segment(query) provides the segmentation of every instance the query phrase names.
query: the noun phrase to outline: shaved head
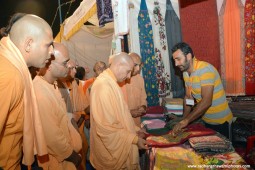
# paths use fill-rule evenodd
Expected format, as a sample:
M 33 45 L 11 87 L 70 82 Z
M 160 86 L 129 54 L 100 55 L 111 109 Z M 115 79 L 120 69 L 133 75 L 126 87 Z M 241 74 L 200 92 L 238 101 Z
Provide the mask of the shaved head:
M 93 72 L 94 71 L 96 75 L 95 74 L 96 77 L 106 69 L 107 69 L 107 67 L 105 63 L 101 61 L 97 61 L 94 66 L 93 68 Z
M 27 14 L 26 14 L 14 23 L 11 28 L 9 34 L 9 36 L 11 40 L 16 46 L 20 51 L 26 62 L 28 66 L 32 66 L 40 68 L 44 67 L 50 57 L 52 52 L 53 52 L 53 36 L 51 28 L 47 22 L 41 18 L 35 15 Z
M 129 63 L 133 63 L 131 58 L 127 53 L 123 52 L 119 53 L 115 55 L 114 54 L 111 61 L 111 65 L 122 64 Z
M 141 59 L 139 55 L 136 53 L 129 53 L 129 54 L 134 62 L 136 63 L 137 62 L 141 63 Z
M 59 58 L 63 55 L 64 56 L 68 56 L 69 59 L 69 53 L 67 49 L 64 44 L 54 42 L 54 53 L 55 59 L 56 61 L 60 59 Z
M 64 44 L 58 43 L 54 43 L 54 55 L 52 55 L 52 57 L 50 61 L 46 66 L 46 67 L 40 70 L 40 74 L 43 75 L 52 83 L 59 78 L 63 78 L 67 76 L 69 69 L 68 70 L 68 65 L 69 59 L 70 61 L 69 54 L 67 49 Z
M 52 31 L 49 25 L 46 21 L 39 17 L 35 15 L 33 15 L 27 14 L 14 23 L 10 31 L 10 38 L 14 43 L 14 44 L 18 46 L 21 43 L 28 37 L 38 38 L 42 38 L 43 34 L 44 36 L 46 32 L 48 32 L 52 34 Z
M 141 60 L 140 56 L 136 53 L 129 53 L 129 57 L 130 55 L 131 57 L 134 62 L 134 67 L 132 72 L 132 76 L 134 76 L 140 73 L 141 69 Z
M 131 57 L 126 53 L 122 52 L 117 54 L 112 57 L 110 68 L 113 73 L 115 76 L 117 80 L 117 82 L 121 82 L 125 81 L 125 80 L 130 78 L 132 69 L 133 69 L 134 63 Z

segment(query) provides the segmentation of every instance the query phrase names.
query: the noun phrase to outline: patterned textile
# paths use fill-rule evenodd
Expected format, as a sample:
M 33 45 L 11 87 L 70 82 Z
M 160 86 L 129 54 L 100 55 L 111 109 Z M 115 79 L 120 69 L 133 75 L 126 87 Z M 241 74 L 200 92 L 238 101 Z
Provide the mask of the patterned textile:
M 181 26 L 180 21 L 177 15 L 174 10 L 170 0 L 166 0 L 167 9 L 166 10 L 165 19 L 166 29 L 168 48 L 170 65 L 171 83 L 171 92 L 173 93 L 173 97 L 175 98 L 184 97 L 184 86 L 181 72 L 180 71 L 176 66 L 175 68 L 175 64 L 172 58 L 172 54 L 171 50 L 173 46 L 177 43 L 182 41 L 182 37 Z
M 150 120 L 146 120 L 142 122 L 145 126 L 146 128 L 146 129 L 150 130 L 155 129 L 164 128 L 165 124 L 166 124 L 165 121 L 158 119 L 152 119 Z
M 219 37 L 218 22 L 218 18 L 216 0 L 205 0 L 201 1 L 201 0 L 197 1 L 191 0 L 180 0 L 181 7 L 180 9 L 181 23 L 183 36 L 183 40 L 188 43 L 192 47 L 194 51 L 196 56 L 200 56 L 201 60 L 209 62 L 211 64 L 220 72 L 220 54 Z
M 99 26 L 102 27 L 107 23 L 112 22 L 113 20 L 113 14 L 111 0 L 96 0 L 97 8 L 97 14 L 99 22 Z
M 167 114 L 167 119 L 166 120 L 167 122 L 165 126 L 167 128 L 170 130 L 172 130 L 175 125 L 179 123 L 182 119 L 182 117 L 178 117 L 172 114 Z
M 145 0 L 142 0 L 140 6 L 140 11 L 138 17 L 139 36 L 140 48 L 142 60 L 143 64 L 144 62 L 144 66 L 142 69 L 143 76 L 145 81 L 145 90 L 146 88 L 148 106 L 155 106 L 159 105 L 158 89 L 156 73 L 156 60 L 154 51 L 153 34 L 152 27 L 148 12 L 147 6 Z
M 166 50 L 166 44 L 167 46 L 165 31 L 165 21 L 161 13 L 161 8 L 160 8 L 158 0 L 155 0 L 154 3 L 154 11 L 153 9 L 154 19 L 155 25 L 159 25 L 159 30 L 160 44 L 163 50 Z
M 245 63 L 246 91 L 246 95 L 255 95 L 255 50 L 255 1 L 253 0 L 246 0 L 245 9 L 245 34 L 246 41 L 245 48 L 246 53 L 245 56 Z
M 215 135 L 211 136 L 207 136 L 195 137 L 189 139 L 189 141 L 191 145 L 191 146 L 195 147 L 193 146 L 197 146 L 201 144 L 210 143 L 216 143 L 216 142 L 221 144 L 225 144 L 224 140 L 219 137 Z
M 194 137 L 189 139 L 189 142 L 191 146 L 197 153 L 205 155 L 210 155 L 224 153 L 228 152 L 233 151 L 233 148 L 231 142 L 222 135 L 218 133 L 218 134 L 210 136 L 208 136 Z
M 152 24 L 153 31 L 154 37 L 153 35 L 154 43 L 155 57 L 157 61 L 157 77 L 158 85 L 159 97 L 162 98 L 168 96 L 172 97 L 172 95 L 170 92 L 170 68 L 168 56 L 167 42 L 166 35 L 165 21 L 163 17 L 164 15 L 165 8 L 163 8 L 162 3 L 160 4 L 158 0 L 154 0 L 152 5 L 153 9 L 152 14 L 154 22 Z
M 164 107 L 160 106 L 149 106 L 148 108 L 147 106 L 146 114 L 163 114 L 164 110 Z
M 178 146 L 179 147 L 160 148 L 156 148 L 155 153 L 155 161 L 154 170 L 165 170 L 169 169 L 178 170 L 184 170 L 188 169 L 191 170 L 194 168 L 188 168 L 188 165 L 200 165 L 203 158 L 190 149 L 185 148 Z
M 168 114 L 173 114 L 179 116 L 183 115 L 183 99 L 177 98 L 173 98 L 175 99 L 165 99 L 164 102 L 165 110 L 166 108 L 165 114 L 170 115 Z
M 225 82 L 224 80 L 226 79 L 225 64 L 225 55 L 224 38 L 224 15 L 226 3 L 226 0 L 223 0 L 223 2 L 221 8 L 219 12 L 218 21 L 219 19 L 219 34 L 220 50 L 220 66 L 221 72 L 219 72 L 221 76 L 221 78 L 223 82 L 222 82 L 224 87 L 227 87 L 225 86 Z
M 210 135 L 215 134 L 215 131 L 212 130 L 208 128 L 205 128 L 203 125 L 199 124 L 190 124 L 192 125 L 188 125 L 185 131 L 179 134 L 177 137 L 173 137 L 171 133 L 172 133 L 171 130 L 168 134 L 160 136 L 154 136 L 152 135 L 146 138 L 148 139 L 146 139 L 150 144 L 150 146 L 157 147 L 167 147 L 177 145 L 183 143 L 192 137 Z
M 164 64 L 162 60 L 162 58 L 161 51 L 157 48 L 155 48 L 155 57 L 157 61 L 157 70 L 156 68 L 157 76 L 157 81 L 159 94 L 157 95 L 162 98 L 167 96 L 170 95 L 170 77 L 166 71 L 165 70 Z
M 214 165 L 215 165 L 215 160 L 218 160 L 219 163 L 216 165 L 247 165 L 247 164 L 240 155 L 235 152 L 229 152 L 227 153 L 215 155 L 209 156 L 211 155 L 206 156 L 201 164 Z M 247 169 L 245 168 L 241 168 L 241 167 L 238 169 Z M 239 168 L 234 168 L 237 169 Z
M 164 115 L 162 114 L 147 114 L 141 117 L 144 119 L 152 119 L 157 118 L 164 119 Z

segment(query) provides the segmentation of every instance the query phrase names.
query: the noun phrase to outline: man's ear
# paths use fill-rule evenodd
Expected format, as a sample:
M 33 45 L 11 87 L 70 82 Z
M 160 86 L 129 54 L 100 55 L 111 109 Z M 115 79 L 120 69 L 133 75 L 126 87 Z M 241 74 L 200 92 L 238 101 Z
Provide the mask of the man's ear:
M 191 53 L 189 53 L 186 55 L 188 60 L 192 60 L 192 56 Z
M 28 53 L 31 51 L 33 40 L 32 38 L 27 38 L 24 45 L 25 51 Z

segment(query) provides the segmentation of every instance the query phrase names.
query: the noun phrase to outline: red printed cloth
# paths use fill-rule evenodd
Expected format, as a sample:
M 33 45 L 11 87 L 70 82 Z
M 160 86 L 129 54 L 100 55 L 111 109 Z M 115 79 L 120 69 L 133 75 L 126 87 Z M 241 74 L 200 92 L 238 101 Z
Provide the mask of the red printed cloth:
M 245 62 L 246 86 L 246 95 L 254 95 L 255 93 L 255 67 L 254 69 L 255 63 L 255 4 L 254 0 L 246 0 L 245 9 L 244 8 L 245 30 L 245 36 L 246 40 L 245 45 Z
M 203 136 L 216 134 L 214 133 L 216 132 L 211 129 L 205 127 L 201 124 L 192 124 L 188 126 L 187 126 L 186 130 L 180 134 L 176 137 L 173 137 L 171 133 L 173 132 L 171 131 L 164 135 L 159 136 L 153 135 L 149 135 L 146 140 L 148 141 L 150 146 L 155 147 L 168 147 L 178 145 L 183 143 L 192 137 Z
M 187 42 L 192 48 L 195 54 L 199 59 L 211 63 L 220 73 L 220 56 L 219 33 L 218 20 L 217 7 L 216 0 L 198 0 L 200 1 L 194 0 L 179 0 L 180 6 L 180 13 L 183 41 Z
M 189 139 L 189 142 L 192 144 L 190 145 L 195 145 L 201 143 L 221 143 L 225 144 L 224 140 L 219 137 L 215 135 L 213 136 L 208 136 L 194 137 Z
M 163 114 L 164 110 L 164 107 L 160 106 L 149 106 L 151 107 L 147 107 L 146 114 Z

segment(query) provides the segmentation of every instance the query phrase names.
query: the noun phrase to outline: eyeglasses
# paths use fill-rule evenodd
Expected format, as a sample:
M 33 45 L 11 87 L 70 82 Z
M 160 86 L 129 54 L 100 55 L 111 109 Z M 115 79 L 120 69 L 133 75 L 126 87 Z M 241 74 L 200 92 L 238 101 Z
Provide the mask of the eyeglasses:
M 50 61 L 52 62 L 62 66 L 66 68 L 68 68 L 67 63 L 69 62 L 66 61 L 62 63 L 59 63 L 53 60 L 54 61 Z
M 134 63 L 134 67 L 138 66 L 141 67 L 143 66 L 143 63 L 137 64 L 138 63 Z
M 68 67 L 70 70 L 75 69 L 75 71 L 78 67 L 79 66 L 75 66 L 73 67 Z

